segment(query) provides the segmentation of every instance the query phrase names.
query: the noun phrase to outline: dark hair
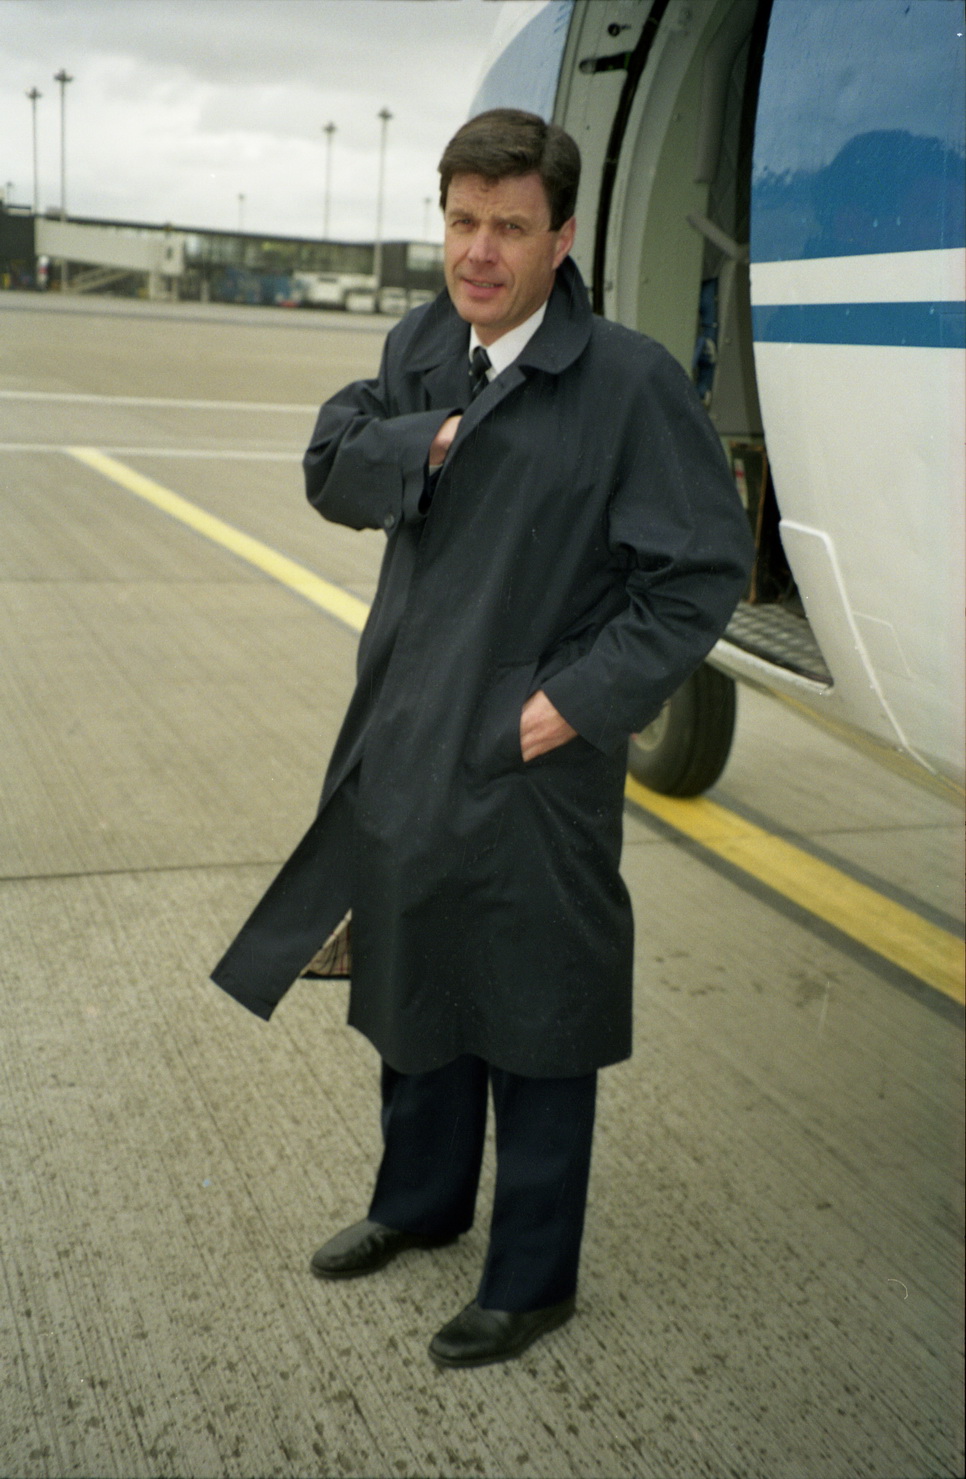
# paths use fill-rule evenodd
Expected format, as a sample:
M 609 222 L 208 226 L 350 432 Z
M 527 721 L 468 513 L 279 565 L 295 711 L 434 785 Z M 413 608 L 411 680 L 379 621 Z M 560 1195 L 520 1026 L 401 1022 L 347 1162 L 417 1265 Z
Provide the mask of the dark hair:
M 581 165 L 579 149 L 573 139 L 559 126 L 547 123 L 537 115 L 517 109 L 497 108 L 477 115 L 461 127 L 446 146 L 439 164 L 441 206 L 445 209 L 449 185 L 455 174 L 474 174 L 493 180 L 538 172 L 549 202 L 552 230 L 558 230 L 574 215 Z

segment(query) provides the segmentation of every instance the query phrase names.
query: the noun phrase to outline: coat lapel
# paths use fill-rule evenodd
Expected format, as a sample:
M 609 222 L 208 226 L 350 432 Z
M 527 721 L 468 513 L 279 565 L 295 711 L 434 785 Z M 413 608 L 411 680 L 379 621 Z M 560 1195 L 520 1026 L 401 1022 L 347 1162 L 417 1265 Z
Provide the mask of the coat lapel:
M 469 364 L 465 343 L 441 362 L 423 372 L 423 385 L 431 407 L 442 406 L 465 406 L 469 404 Z M 468 343 L 468 328 L 465 336 Z
M 448 405 L 461 406 L 467 404 L 469 393 L 469 366 L 468 357 L 469 327 L 456 314 L 445 289 L 438 297 L 423 322 L 422 331 L 410 348 L 405 367 L 408 373 L 418 376 L 429 408 Z

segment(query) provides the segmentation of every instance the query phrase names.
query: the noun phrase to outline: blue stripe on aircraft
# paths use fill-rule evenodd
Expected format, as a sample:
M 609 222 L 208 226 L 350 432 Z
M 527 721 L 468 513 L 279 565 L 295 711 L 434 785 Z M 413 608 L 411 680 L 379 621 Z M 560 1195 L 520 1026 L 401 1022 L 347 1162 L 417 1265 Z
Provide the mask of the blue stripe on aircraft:
M 771 342 L 949 348 L 966 348 L 966 304 L 960 301 L 930 303 L 924 302 L 866 303 L 758 306 L 752 309 L 754 339 L 759 342 Z

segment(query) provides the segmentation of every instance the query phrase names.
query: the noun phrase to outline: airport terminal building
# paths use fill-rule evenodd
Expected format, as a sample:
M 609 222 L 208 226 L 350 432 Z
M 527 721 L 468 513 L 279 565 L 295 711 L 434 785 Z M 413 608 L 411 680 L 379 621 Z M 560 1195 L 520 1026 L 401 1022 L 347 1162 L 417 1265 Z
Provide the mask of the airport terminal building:
M 0 203 L 0 286 L 43 289 L 67 286 L 71 292 L 99 292 L 138 297 L 339 308 L 360 311 L 400 312 L 436 294 L 443 287 L 442 246 L 435 243 L 403 241 L 344 242 L 71 216 L 63 220 L 57 211 L 38 216 L 26 208 Z

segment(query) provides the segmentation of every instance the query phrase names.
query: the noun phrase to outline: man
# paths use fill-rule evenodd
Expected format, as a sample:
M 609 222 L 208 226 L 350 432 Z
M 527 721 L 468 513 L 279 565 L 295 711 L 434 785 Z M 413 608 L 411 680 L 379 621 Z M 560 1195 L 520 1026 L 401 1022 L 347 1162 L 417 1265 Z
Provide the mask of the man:
M 656 343 L 593 316 L 571 251 L 580 154 L 567 134 L 530 114 L 497 109 L 468 122 L 449 143 L 440 162 L 447 293 L 409 315 L 388 336 L 378 379 L 351 385 L 323 407 L 305 461 L 308 497 L 327 519 L 389 535 L 377 593 L 359 648 L 358 684 L 329 766 L 318 818 L 214 973 L 218 983 L 264 1017 L 309 962 L 351 908 L 352 957 L 349 1019 L 381 1052 L 384 1152 L 367 1218 L 334 1237 L 311 1260 L 320 1278 L 369 1275 L 405 1249 L 447 1244 L 472 1225 L 490 1085 L 496 1113 L 497 1175 L 488 1253 L 477 1298 L 435 1336 L 429 1352 L 440 1365 L 469 1366 L 512 1357 L 572 1315 L 589 1171 L 597 1070 L 631 1053 L 632 919 L 618 870 L 627 736 L 648 723 L 722 632 L 746 578 L 751 538 L 719 444 L 684 373 Z

